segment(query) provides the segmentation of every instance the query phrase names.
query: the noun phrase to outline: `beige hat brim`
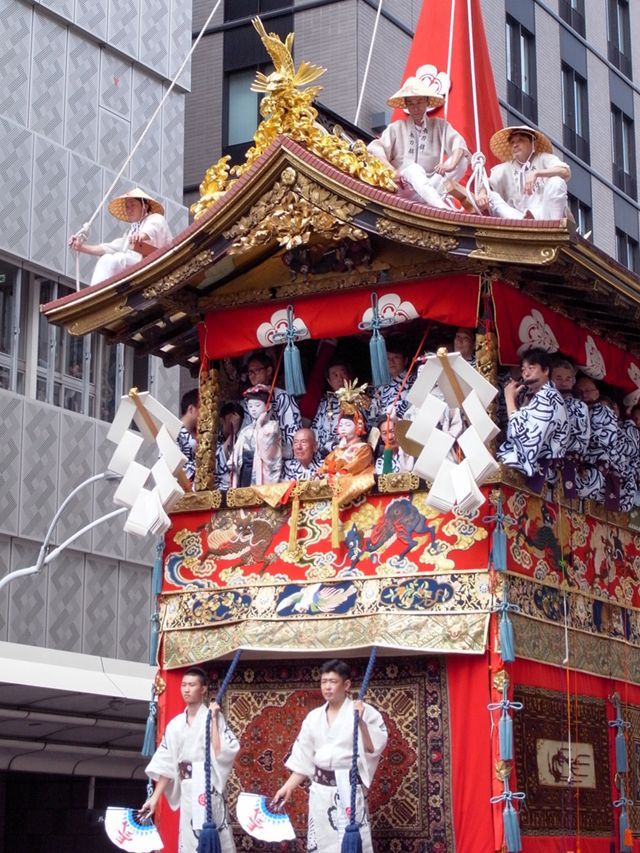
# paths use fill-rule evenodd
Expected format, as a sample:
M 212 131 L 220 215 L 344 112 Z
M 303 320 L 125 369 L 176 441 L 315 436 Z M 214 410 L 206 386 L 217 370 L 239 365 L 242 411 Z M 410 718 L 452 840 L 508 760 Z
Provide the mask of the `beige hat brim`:
M 400 91 L 387 100 L 387 105 L 394 109 L 406 109 L 406 105 L 405 101 L 406 97 L 426 97 L 419 95 L 400 95 L 401 89 Z M 434 96 L 426 96 L 427 104 L 427 109 L 433 109 L 442 106 L 444 103 L 444 97 Z
M 510 141 L 510 136 L 517 132 L 525 133 L 531 136 L 535 139 L 535 153 L 552 153 L 552 146 L 550 141 L 543 133 L 536 129 L 525 126 L 510 126 L 498 131 L 491 137 L 490 144 L 490 148 L 493 154 L 502 162 L 506 162 L 512 160 L 512 155 Z
M 132 198 L 146 201 L 148 203 L 150 212 L 164 215 L 165 211 L 163 205 L 139 188 L 135 188 L 111 200 L 108 206 L 109 211 L 115 218 L 129 223 L 130 220 L 126 212 L 126 200 Z

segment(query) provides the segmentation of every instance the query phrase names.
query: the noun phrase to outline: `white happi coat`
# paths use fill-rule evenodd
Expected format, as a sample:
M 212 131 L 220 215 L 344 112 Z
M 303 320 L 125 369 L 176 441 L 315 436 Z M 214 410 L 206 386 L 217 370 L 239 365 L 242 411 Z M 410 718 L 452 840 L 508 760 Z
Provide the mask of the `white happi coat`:
M 324 457 L 337 446 L 339 439 L 337 432 L 337 426 L 340 414 L 340 408 L 339 401 L 334 392 L 327 391 L 321 399 L 316 413 L 311 423 L 311 428 L 314 432 L 316 436 L 319 453 Z
M 636 480 L 640 463 L 640 432 L 633 421 L 626 420 L 619 423 L 618 428 L 618 471 L 620 478 L 620 510 L 626 512 L 632 510 L 635 504 L 637 485 Z
M 191 725 L 187 724 L 186 710 L 172 719 L 168 724 L 161 742 L 145 771 L 150 778 L 156 781 L 162 776 L 172 780 L 165 790 L 166 799 L 173 810 L 180 809 L 179 841 L 178 853 L 196 853 L 198 841 L 191 827 L 192 805 L 192 781 L 188 779 L 180 780 L 179 763 L 205 761 L 205 739 L 208 708 L 203 703 Z M 218 714 L 218 728 L 220 739 L 220 752 L 218 756 L 211 755 L 211 781 L 215 793 L 213 797 L 213 814 L 219 833 L 223 853 L 235 853 L 236 849 L 228 822 L 224 790 L 236 755 L 239 749 L 239 744 L 234 734 L 228 727 L 223 716 Z
M 353 755 L 353 727 L 354 721 L 353 700 L 346 698 L 331 726 L 327 717 L 328 703 L 311 711 L 304 720 L 299 735 L 285 764 L 288 769 L 313 779 L 316 767 L 336 772 L 339 782 L 338 786 L 328 786 L 312 781 L 309 794 L 309 816 L 307 850 L 314 853 L 340 853 L 344 828 L 348 820 L 344 810 L 349 808 L 348 777 Z M 359 732 L 358 769 L 362 784 L 358 786 L 356 812 L 364 853 L 373 853 L 366 799 L 366 794 L 372 783 L 380 757 L 386 745 L 388 736 L 386 726 L 381 714 L 371 706 L 365 703 L 363 718 L 367 726 L 375 751 L 367 754 Z M 339 796 L 342 787 L 343 799 Z
M 433 176 L 435 168 L 441 161 L 441 150 L 448 158 L 456 149 L 462 149 L 468 154 L 467 144 L 463 137 L 444 119 L 427 117 L 420 128 L 409 118 L 392 122 L 384 131 L 381 136 L 368 144 L 367 148 L 370 153 L 390 163 L 398 174 L 415 163 L 423 168 L 427 176 Z M 467 160 L 463 157 L 462 175 L 467 167 Z
M 529 478 L 544 472 L 547 463 L 563 458 L 565 454 L 569 439 L 569 427 L 566 410 L 562 397 L 553 384 L 547 381 L 533 396 L 529 402 L 511 415 L 508 420 L 506 440 L 500 445 L 497 455 L 499 460 L 505 464 L 518 470 Z
M 579 467 L 576 479 L 579 497 L 603 503 L 605 497 L 607 472 L 611 469 L 617 470 L 619 449 L 618 423 L 614 412 L 607 406 L 598 401 L 589 406 L 591 432 L 588 446 L 583 455 L 582 463 Z
M 392 378 L 390 383 L 375 389 L 375 393 L 369 414 L 369 420 L 375 422 L 387 414 L 392 414 L 399 419 L 404 418 L 410 406 L 407 396 L 416 380 L 418 373 L 412 373 L 409 377 L 400 396 L 396 399 L 406 376 L 406 370 L 397 376 Z M 395 409 L 392 413 L 393 406 Z
M 499 164 L 492 169 L 489 178 L 490 187 L 493 192 L 489 194 L 491 211 L 492 215 L 508 218 L 521 218 L 526 211 L 530 211 L 536 219 L 560 219 L 564 217 L 567 203 L 567 182 L 558 176 L 538 179 L 533 192 L 527 195 L 524 191 L 524 182 L 530 171 L 534 169 L 547 170 L 567 165 L 555 155 L 548 153 L 535 153 L 527 163 L 521 165 L 515 160 Z
M 157 213 L 150 213 L 138 223 L 134 223 L 124 236 L 100 245 L 104 252 L 99 258 L 94 269 L 91 280 L 92 285 L 110 278 L 141 261 L 143 257 L 140 253 L 129 249 L 129 241 L 131 237 L 136 236 L 155 247 L 160 248 L 167 245 L 171 242 L 172 236 L 165 217 Z

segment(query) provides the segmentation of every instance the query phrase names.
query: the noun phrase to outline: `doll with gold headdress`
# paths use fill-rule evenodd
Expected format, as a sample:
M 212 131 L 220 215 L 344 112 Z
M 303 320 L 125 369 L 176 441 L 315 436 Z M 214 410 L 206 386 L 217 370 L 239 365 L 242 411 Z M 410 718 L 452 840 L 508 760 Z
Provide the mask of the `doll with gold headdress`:
M 373 472 L 373 453 L 370 445 L 361 439 L 366 432 L 363 410 L 368 407 L 369 401 L 365 394 L 366 384 L 358 387 L 355 382 L 345 382 L 344 387 L 334 392 L 339 401 L 340 413 L 337 426 L 338 444 L 334 450 L 329 453 L 318 470 L 316 476 L 337 475 L 353 475 Z

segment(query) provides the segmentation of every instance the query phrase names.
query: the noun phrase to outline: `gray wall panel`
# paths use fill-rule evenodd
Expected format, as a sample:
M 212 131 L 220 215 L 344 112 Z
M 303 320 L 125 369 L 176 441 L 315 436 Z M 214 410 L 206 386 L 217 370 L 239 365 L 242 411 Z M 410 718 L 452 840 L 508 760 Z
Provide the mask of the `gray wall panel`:
M 97 152 L 98 126 L 98 103 L 100 54 L 91 42 L 70 32 L 68 45 L 65 130 L 65 146 L 92 160 L 96 160 Z
M 161 141 L 162 113 L 160 112 L 154 120 L 154 124 L 148 132 L 133 157 L 131 165 L 131 178 L 136 183 L 144 186 L 156 193 L 161 193 Z M 147 124 L 160 104 L 163 92 L 157 80 L 143 72 L 134 70 L 133 79 L 132 135 L 132 145 L 136 144 Z
M 77 551 L 68 550 L 50 565 L 46 570 L 48 582 L 47 593 L 46 647 L 78 652 L 82 652 L 82 634 L 83 620 L 82 616 L 84 577 L 84 555 Z
M 29 131 L 0 118 L 0 220 L 2 224 L 0 231 L 0 246 L 15 254 L 27 258 L 29 251 L 29 241 L 31 217 L 31 200 L 33 137 Z
M 128 228 L 127 224 L 115 218 L 109 213 L 106 204 L 103 210 L 104 213 L 102 223 L 102 241 L 105 242 L 121 237 L 127 232 Z M 103 168 L 103 186 L 101 197 L 108 195 L 109 199 L 113 198 L 133 188 L 135 184 L 127 177 L 121 178 L 117 183 L 114 190 L 109 193 L 109 189 L 115 179 L 116 173 Z M 123 165 L 120 162 L 119 168 Z
M 16 395 L 2 391 L 0 395 L 0 470 L 2 474 L 2 486 L 0 490 L 0 530 L 8 534 L 16 534 L 18 529 L 19 513 L 19 500 L 21 477 L 21 455 L 20 451 L 23 415 L 24 399 Z
M 75 233 L 91 218 L 102 197 L 102 184 L 103 176 L 102 169 L 95 163 L 71 153 L 69 165 L 68 209 L 67 213 L 68 233 Z M 97 259 L 91 256 L 80 254 L 80 270 L 81 280 L 89 281 Z M 97 243 L 101 241 L 102 215 L 102 210 L 92 225 L 89 233 L 88 242 Z M 76 254 L 70 250 L 66 251 L 66 274 L 75 279 L 75 262 Z
M 165 76 L 168 70 L 169 37 L 170 21 L 170 0 L 139 0 L 140 4 L 141 22 L 139 48 L 138 56 L 140 60 Z
M 32 226 L 30 258 L 54 271 L 63 272 L 66 264 L 67 238 L 66 207 L 69 151 L 36 135 L 35 144 Z
M 3 84 L 0 90 L 0 115 L 5 115 L 22 124 L 27 125 L 30 62 L 31 46 L 31 31 L 33 15 L 32 7 L 15 0 L 0 0 L 0 28 L 2 32 L 0 43 L 0 67 L 2 67 Z
M 29 123 L 30 127 L 49 139 L 59 143 L 63 142 L 64 88 L 67 30 L 46 15 L 36 12 L 34 19 L 33 53 L 31 71 L 30 102 L 30 114 Z
M 11 541 L 9 537 L 0 535 L 0 578 L 10 571 L 11 559 Z M 6 641 L 8 633 L 8 617 L 9 595 L 6 591 L 0 597 L 0 641 Z
M 19 529 L 21 535 L 31 539 L 42 540 L 57 508 L 58 445 L 60 430 L 60 409 L 27 399 L 24 405 L 24 421 L 22 437 L 22 474 L 21 481 Z
M 51 9 L 52 11 L 68 20 L 73 20 L 74 10 L 74 0 L 39 0 L 43 6 Z
M 131 109 L 131 86 L 132 68 L 131 63 L 125 61 L 107 50 L 103 50 L 101 61 L 100 86 L 100 105 L 124 118 L 129 118 Z
M 173 91 L 163 106 L 162 127 L 163 132 L 162 153 L 162 191 L 163 195 L 176 201 L 182 201 L 183 185 L 184 155 L 183 151 L 184 127 L 184 96 Z
M 137 57 L 139 25 L 139 0 L 109 0 L 108 23 L 108 39 L 111 44 L 133 57 Z
M 59 458 L 58 489 L 58 507 L 75 488 L 94 474 L 95 423 L 89 418 L 62 411 L 60 424 L 61 428 Z M 93 492 L 94 486 L 84 486 L 67 510 L 61 518 L 56 531 L 56 539 L 59 543 L 92 521 Z M 87 533 L 73 544 L 80 550 L 91 549 L 91 534 Z
M 121 168 L 129 153 L 130 135 L 130 127 L 129 122 L 100 107 L 99 114 L 99 161 L 101 165 L 116 172 Z M 124 174 L 128 175 L 129 166 Z
M 106 38 L 107 22 L 107 14 L 108 0 L 76 0 L 75 7 L 75 20 L 77 24 L 91 33 L 97 38 L 102 40 Z
M 185 3 L 180 0 L 172 0 L 171 7 L 170 39 L 169 48 L 169 76 L 173 79 L 191 47 L 191 22 L 192 8 L 190 3 Z M 190 64 L 188 64 L 178 81 L 181 86 L 189 88 L 191 84 Z
M 85 573 L 84 618 L 84 630 L 82 644 L 82 651 L 87 654 L 99 655 L 113 657 L 117 657 L 117 623 L 118 565 L 116 561 L 103 560 L 87 555 Z
M 10 642 L 41 646 L 45 644 L 46 630 L 46 601 L 47 581 L 45 573 L 18 579 L 10 584 L 9 614 L 7 639 Z M 37 543 L 13 540 L 11 550 L 11 571 L 31 566 L 36 563 L 39 548 Z
M 151 603 L 150 587 L 151 573 L 150 569 L 121 562 L 119 572 L 117 657 L 128 660 L 141 660 L 148 657 L 149 643 L 149 622 Z

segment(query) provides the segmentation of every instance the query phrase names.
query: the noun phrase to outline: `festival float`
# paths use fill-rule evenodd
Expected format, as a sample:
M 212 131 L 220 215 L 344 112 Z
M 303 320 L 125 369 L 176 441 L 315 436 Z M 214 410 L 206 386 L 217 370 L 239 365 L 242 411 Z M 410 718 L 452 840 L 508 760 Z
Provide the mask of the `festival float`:
M 347 658 L 361 679 L 371 647 L 379 651 L 367 697 L 385 715 L 390 737 L 369 798 L 377 851 L 448 853 L 487 850 L 629 852 L 640 829 L 640 537 L 629 514 L 565 495 L 561 483 L 537 492 L 520 474 L 495 462 L 495 410 L 499 373 L 532 344 L 562 354 L 630 402 L 640 398 L 640 279 L 580 236 L 570 221 L 502 220 L 458 210 L 438 210 L 398 197 L 392 173 L 339 128 L 328 134 L 314 122 L 319 66 L 292 62 L 292 41 L 269 35 L 256 24 L 276 71 L 257 77 L 264 119 L 244 163 L 231 169 L 225 157 L 206 172 L 193 223 L 169 245 L 120 276 L 43 307 L 48 320 L 79 336 L 94 331 L 189 370 L 199 378 L 200 402 L 195 487 L 176 504 L 153 570 L 158 609 L 153 619 L 158 732 L 181 709 L 180 682 L 185 666 L 201 664 L 216 685 L 239 649 L 241 659 L 222 706 L 241 744 L 228 791 L 232 813 L 241 794 L 274 794 L 287 775 L 283 762 L 305 713 L 318 704 L 318 665 L 329 657 Z M 214 486 L 219 404 L 238 393 L 234 367 L 250 352 L 274 347 L 280 363 L 278 381 L 299 395 L 303 414 L 317 407 L 327 348 L 349 345 L 361 381 L 371 381 L 367 359 L 390 333 L 402 335 L 415 359 L 434 350 L 412 392 L 418 411 L 437 385 L 448 404 L 465 408 L 467 438 L 442 451 L 436 422 L 417 418 L 407 435 L 422 462 L 411 472 L 265 483 L 219 491 Z M 449 116 L 481 153 L 500 121 L 478 4 L 473 2 L 456 20 Z M 459 327 L 476 328 L 475 367 L 443 346 Z M 306 796 L 298 790 L 289 813 L 298 837 L 278 849 L 304 850 Z M 447 38 L 408 62 L 447 67 Z M 164 807 L 158 825 L 167 849 L 174 849 L 177 819 Z M 274 849 L 266 842 L 248 838 L 236 825 L 238 850 Z M 435 23 L 448 32 L 450 3 L 440 3 Z M 483 98 L 474 98 L 475 75 L 461 71 L 472 55 Z M 296 385 L 292 373 L 306 374 L 306 390 Z

